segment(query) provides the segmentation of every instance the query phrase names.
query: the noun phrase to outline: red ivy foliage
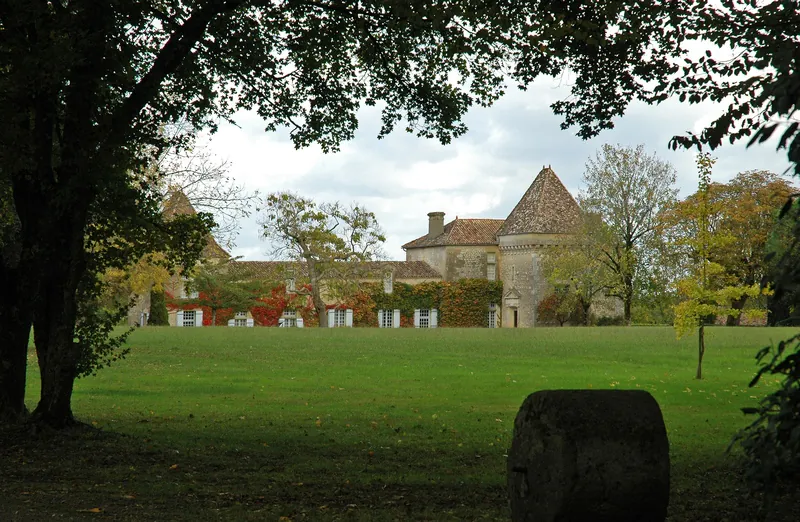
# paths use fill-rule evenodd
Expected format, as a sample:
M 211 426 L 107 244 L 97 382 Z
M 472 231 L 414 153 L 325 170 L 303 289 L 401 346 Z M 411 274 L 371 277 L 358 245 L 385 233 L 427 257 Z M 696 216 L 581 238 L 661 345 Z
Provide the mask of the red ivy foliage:
M 376 301 L 389 308 L 401 310 L 400 327 L 413 327 L 413 316 L 415 308 L 438 308 L 439 327 L 485 327 L 489 303 L 499 303 L 502 295 L 501 283 L 475 279 L 468 279 L 453 282 L 429 282 L 416 285 L 396 284 L 393 294 L 387 295 L 382 293 L 382 284 L 365 285 L 364 289 L 342 303 L 326 306 L 327 309 L 336 308 L 353 309 L 353 327 L 378 327 Z M 294 308 L 309 328 L 319 324 L 310 294 L 310 285 L 306 284 L 296 293 L 287 293 L 284 285 L 277 286 L 255 300 L 260 303 L 249 310 L 256 326 L 276 326 L 287 308 Z M 235 313 L 232 309 L 219 309 L 217 313 L 216 325 L 225 326 Z M 167 306 L 172 309 L 197 310 L 198 306 L 190 304 L 177 304 L 173 302 Z M 211 324 L 211 310 L 202 306 L 204 327 Z
M 577 303 L 572 299 L 570 295 L 560 292 L 556 292 L 550 294 L 541 301 L 537 308 L 538 321 L 553 324 L 558 323 L 561 327 L 567 322 L 575 318 L 577 310 Z

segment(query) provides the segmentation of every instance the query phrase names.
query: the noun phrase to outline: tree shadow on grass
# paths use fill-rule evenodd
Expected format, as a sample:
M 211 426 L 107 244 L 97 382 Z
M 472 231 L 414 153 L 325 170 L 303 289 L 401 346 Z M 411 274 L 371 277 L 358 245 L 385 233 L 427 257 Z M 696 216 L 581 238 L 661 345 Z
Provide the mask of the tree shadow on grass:
M 137 438 L 82 425 L 65 431 L 31 434 L 27 427 L 0 427 L 0 520 L 25 521 L 56 517 L 65 520 L 279 520 L 398 520 L 508 520 L 510 516 L 504 476 L 504 458 L 485 466 L 469 451 L 429 454 L 411 445 L 375 455 L 354 454 L 351 445 L 274 437 L 269 447 L 217 447 L 200 438 L 177 447 L 164 441 Z M 765 518 L 758 514 L 759 499 L 746 495 L 740 474 L 731 461 L 726 463 L 694 461 L 679 462 L 674 468 L 668 521 L 757 521 Z M 800 509 L 800 499 L 796 488 L 787 488 L 768 520 L 794 521 Z

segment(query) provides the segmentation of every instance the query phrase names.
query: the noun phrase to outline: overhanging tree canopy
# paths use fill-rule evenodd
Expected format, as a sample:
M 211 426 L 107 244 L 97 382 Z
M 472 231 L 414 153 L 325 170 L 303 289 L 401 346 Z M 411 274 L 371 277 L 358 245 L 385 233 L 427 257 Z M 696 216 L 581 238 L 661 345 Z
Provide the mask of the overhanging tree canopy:
M 722 117 L 700 136 L 677 139 L 677 145 L 719 145 L 724 138 L 738 139 L 762 127 L 770 117 L 789 117 L 798 107 L 800 76 L 795 55 L 800 15 L 790 2 L 776 1 L 754 11 L 746 1 L 647 0 L 496 2 L 457 0 L 446 2 L 374 0 L 352 4 L 322 0 L 67 0 L 51 1 L 7 0 L 0 3 L 0 173 L 2 258 L 0 273 L 0 418 L 16 418 L 24 411 L 25 355 L 33 317 L 51 334 L 37 340 L 37 348 L 52 355 L 52 372 L 45 372 L 38 418 L 59 426 L 70 420 L 71 383 L 75 375 L 74 334 L 77 286 L 88 273 L 84 240 L 90 212 L 101 194 L 132 185 L 128 175 L 166 145 L 160 128 L 184 116 L 199 129 L 242 108 L 254 108 L 265 120 L 266 131 L 286 125 L 296 146 L 318 143 L 329 151 L 354 134 L 358 106 L 382 103 L 382 136 L 400 124 L 416 134 L 445 142 L 466 131 L 459 119 L 471 104 L 488 104 L 501 94 L 503 73 L 508 72 L 524 86 L 540 75 L 558 75 L 568 69 L 574 73 L 573 97 L 552 107 L 585 138 L 611 126 L 632 99 L 658 102 L 675 95 L 690 102 L 734 98 Z M 684 42 L 704 39 L 722 45 L 737 41 L 744 51 L 731 61 L 689 60 L 683 72 L 673 59 L 685 56 Z M 792 122 L 781 140 L 793 161 L 800 159 L 800 135 Z M 103 206 L 106 214 L 119 213 L 122 206 Z M 138 201 L 135 190 L 118 201 Z

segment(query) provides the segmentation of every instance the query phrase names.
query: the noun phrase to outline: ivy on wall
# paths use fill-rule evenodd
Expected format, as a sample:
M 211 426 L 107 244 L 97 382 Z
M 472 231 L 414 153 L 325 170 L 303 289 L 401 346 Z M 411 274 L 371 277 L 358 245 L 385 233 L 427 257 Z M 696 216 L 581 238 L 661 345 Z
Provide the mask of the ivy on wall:
M 414 285 L 395 283 L 391 294 L 384 294 L 382 284 L 373 284 L 365 285 L 365 291 L 374 305 L 372 312 L 382 309 L 399 309 L 401 313 L 401 326 L 413 326 L 414 309 L 437 309 L 439 327 L 487 327 L 487 313 L 491 304 L 501 304 L 503 287 L 501 282 L 481 279 L 464 279 L 450 282 L 427 282 Z M 377 325 L 377 313 L 370 313 L 370 325 Z
M 487 313 L 491 304 L 501 305 L 503 287 L 501 282 L 478 279 L 463 279 L 451 282 L 426 282 L 415 285 L 394 282 L 392 294 L 384 294 L 382 283 L 366 283 L 358 293 L 339 305 L 328 305 L 327 308 L 345 308 L 353 310 L 353 327 L 377 327 L 377 310 L 384 309 L 401 311 L 401 327 L 413 327 L 414 310 L 419 309 L 438 309 L 438 323 L 440 327 L 487 327 Z M 309 295 L 310 285 L 303 285 L 298 293 L 288 294 L 284 285 L 279 285 L 257 298 L 258 304 L 250 309 L 256 326 L 276 326 L 286 308 L 294 308 L 309 328 L 319 324 Z M 233 309 L 218 309 L 217 314 L 217 325 L 224 326 L 234 315 Z M 210 310 L 203 309 L 203 326 L 210 325 L 211 317 Z M 172 303 L 170 309 L 197 309 L 192 305 L 179 305 Z
M 303 318 L 305 327 L 313 327 L 318 325 L 318 319 L 309 294 L 310 285 L 304 285 L 298 293 L 287 293 L 284 285 L 280 285 L 271 289 L 268 295 L 263 294 L 255 298 L 257 305 L 251 307 L 249 311 L 254 320 L 254 324 L 258 326 L 278 326 L 278 322 L 286 309 L 295 309 L 299 317 Z M 206 306 L 198 306 L 192 303 L 182 303 L 167 292 L 168 297 L 167 308 L 171 310 L 203 310 L 203 326 L 211 326 L 212 316 L 211 309 Z M 227 326 L 229 320 L 234 318 L 236 312 L 231 308 L 221 308 L 217 310 L 215 326 Z M 204 298 L 201 292 L 200 298 Z

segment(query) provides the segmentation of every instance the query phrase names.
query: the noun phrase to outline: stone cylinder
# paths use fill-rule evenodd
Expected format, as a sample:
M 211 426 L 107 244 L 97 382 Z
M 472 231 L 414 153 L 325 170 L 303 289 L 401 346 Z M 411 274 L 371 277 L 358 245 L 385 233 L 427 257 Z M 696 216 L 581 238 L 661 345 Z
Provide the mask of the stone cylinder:
M 522 405 L 515 420 L 513 441 L 508 456 L 508 483 L 511 500 L 512 520 L 534 522 L 663 522 L 666 518 L 669 495 L 669 448 L 666 430 L 660 409 L 655 399 L 648 392 L 636 390 L 544 390 L 529 395 Z

